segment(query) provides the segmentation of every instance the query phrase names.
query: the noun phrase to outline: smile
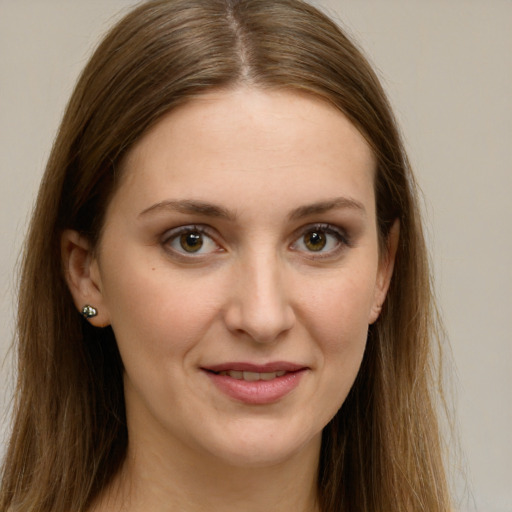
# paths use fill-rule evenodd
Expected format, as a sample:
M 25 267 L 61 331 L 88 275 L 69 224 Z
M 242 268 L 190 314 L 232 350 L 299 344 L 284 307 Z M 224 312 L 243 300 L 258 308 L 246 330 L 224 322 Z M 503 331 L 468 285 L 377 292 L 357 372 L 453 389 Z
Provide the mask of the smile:
M 284 370 L 273 372 L 254 372 L 248 371 L 230 370 L 218 372 L 218 375 L 224 376 L 228 376 L 235 379 L 240 380 L 251 382 L 258 381 L 258 380 L 269 381 L 274 379 L 277 377 L 281 377 L 288 373 Z
M 307 373 L 308 367 L 286 362 L 276 362 L 263 365 L 257 365 L 249 363 L 227 363 L 202 369 L 209 378 L 216 391 L 232 400 L 250 405 L 264 405 L 276 403 L 282 400 L 299 386 L 303 376 Z

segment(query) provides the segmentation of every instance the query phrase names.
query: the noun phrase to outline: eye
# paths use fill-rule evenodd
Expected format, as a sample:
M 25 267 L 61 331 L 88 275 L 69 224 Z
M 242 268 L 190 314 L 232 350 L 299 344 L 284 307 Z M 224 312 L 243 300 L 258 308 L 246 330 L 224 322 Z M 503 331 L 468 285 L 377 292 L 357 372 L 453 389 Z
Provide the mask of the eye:
M 317 252 L 323 250 L 327 244 L 328 240 L 328 236 L 324 232 L 318 231 L 313 231 L 306 234 L 303 238 L 303 242 L 305 246 L 306 246 L 308 250 Z
M 349 245 L 347 237 L 342 229 L 328 224 L 317 224 L 319 225 L 310 226 L 303 230 L 300 236 L 290 247 L 296 251 L 302 251 L 308 253 L 313 257 L 316 253 L 322 257 L 334 255 L 345 246 Z
M 221 250 L 220 246 L 206 232 L 206 228 L 202 226 L 183 226 L 166 232 L 164 242 L 164 246 L 173 252 L 183 256 L 199 256 L 215 252 Z

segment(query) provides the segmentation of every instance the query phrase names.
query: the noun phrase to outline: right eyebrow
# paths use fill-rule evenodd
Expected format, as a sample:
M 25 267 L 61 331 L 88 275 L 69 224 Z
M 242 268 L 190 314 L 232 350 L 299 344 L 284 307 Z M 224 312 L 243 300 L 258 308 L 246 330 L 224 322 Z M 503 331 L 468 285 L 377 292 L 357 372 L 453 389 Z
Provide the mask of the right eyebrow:
M 161 211 L 172 211 L 187 214 L 196 214 L 209 217 L 221 218 L 232 221 L 236 220 L 236 214 L 220 206 L 211 203 L 195 200 L 166 200 L 154 204 L 139 213 L 139 217 L 149 214 Z

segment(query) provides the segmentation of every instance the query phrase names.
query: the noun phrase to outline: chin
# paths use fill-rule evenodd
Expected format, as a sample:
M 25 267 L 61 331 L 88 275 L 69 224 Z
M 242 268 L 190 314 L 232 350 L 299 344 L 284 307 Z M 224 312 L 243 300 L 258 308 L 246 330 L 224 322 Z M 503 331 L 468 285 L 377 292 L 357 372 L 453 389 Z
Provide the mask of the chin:
M 231 466 L 241 468 L 260 468 L 280 465 L 295 459 L 299 459 L 306 456 L 319 453 L 321 441 L 321 431 L 313 436 L 303 433 L 299 435 L 275 430 L 265 433 L 265 428 L 260 428 L 253 434 L 246 429 L 243 436 L 231 436 L 227 443 L 223 443 L 210 451 L 213 456 L 224 461 Z

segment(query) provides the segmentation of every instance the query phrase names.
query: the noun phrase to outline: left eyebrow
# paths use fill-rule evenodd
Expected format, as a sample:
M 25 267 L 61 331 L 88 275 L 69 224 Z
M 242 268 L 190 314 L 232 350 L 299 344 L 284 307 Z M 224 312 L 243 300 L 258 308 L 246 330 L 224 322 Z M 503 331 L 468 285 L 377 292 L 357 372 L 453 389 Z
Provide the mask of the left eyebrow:
M 360 202 L 351 198 L 343 197 L 339 197 L 328 200 L 317 202 L 307 205 L 302 206 L 292 211 L 289 216 L 291 220 L 296 220 L 316 214 L 322 214 L 332 210 L 345 209 L 355 210 L 365 217 L 366 217 L 367 213 L 364 205 Z

